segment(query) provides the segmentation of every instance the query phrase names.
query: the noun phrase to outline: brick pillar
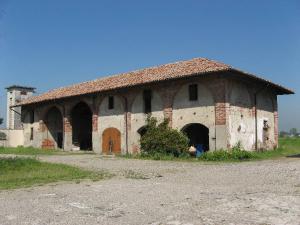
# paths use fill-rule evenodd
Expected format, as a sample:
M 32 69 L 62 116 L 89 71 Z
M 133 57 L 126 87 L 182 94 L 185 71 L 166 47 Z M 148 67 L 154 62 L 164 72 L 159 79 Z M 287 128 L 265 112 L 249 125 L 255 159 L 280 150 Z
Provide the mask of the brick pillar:
M 215 118 L 216 116 L 215 121 L 216 125 L 226 125 L 226 103 L 224 102 L 216 102 L 215 105 Z
M 164 118 L 169 120 L 169 126 L 172 127 L 173 108 L 173 104 L 174 98 L 176 94 L 180 88 L 180 84 L 176 83 L 178 84 L 173 84 L 166 87 L 163 87 L 159 90 L 157 91 L 160 93 L 163 103 L 163 108 Z
M 38 130 L 39 136 L 38 147 L 43 148 L 43 142 L 46 137 L 47 139 L 47 127 L 45 123 L 41 118 L 39 121 L 39 126 Z M 34 143 L 33 145 L 35 146 Z
M 63 134 L 64 140 L 63 138 L 64 143 L 63 145 L 63 149 L 68 151 L 72 150 L 73 143 L 72 142 L 72 132 L 71 117 L 71 113 L 69 109 L 65 108 L 64 107 L 63 120 L 63 128 L 64 136 Z
M 210 149 L 213 150 L 226 149 L 231 146 L 229 146 L 229 139 L 227 129 L 227 121 L 229 104 L 226 101 L 226 84 L 224 80 L 218 80 L 218 81 L 212 84 L 211 84 L 210 88 L 214 96 L 215 102 L 215 126 L 214 149 Z M 212 141 L 214 140 L 209 140 Z M 212 146 L 214 145 L 209 145 Z
M 95 112 L 93 112 L 92 119 L 92 130 L 93 132 L 97 132 L 98 130 L 98 114 Z
M 125 128 L 125 137 L 126 145 L 125 149 L 126 153 L 134 153 L 134 146 L 132 146 L 131 133 L 131 113 L 132 105 L 137 94 L 136 92 L 131 92 L 122 96 L 122 97 L 124 104 L 125 114 L 124 112 Z
M 92 122 L 92 147 L 94 152 L 99 154 L 101 153 L 100 138 L 100 134 L 98 132 L 98 110 L 97 105 L 94 105 L 93 109 Z
M 125 136 L 126 135 L 125 139 L 126 143 L 126 153 L 130 153 L 130 142 L 131 126 L 131 112 L 127 110 L 125 113 L 125 120 L 126 128 L 126 132 Z

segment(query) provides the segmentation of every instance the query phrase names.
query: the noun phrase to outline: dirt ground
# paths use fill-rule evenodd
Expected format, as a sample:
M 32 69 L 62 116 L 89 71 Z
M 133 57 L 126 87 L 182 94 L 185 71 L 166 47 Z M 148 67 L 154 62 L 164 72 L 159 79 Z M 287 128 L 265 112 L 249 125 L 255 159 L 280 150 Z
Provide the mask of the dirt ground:
M 134 160 L 115 158 L 101 158 L 95 155 L 70 155 L 66 156 L 41 156 L 39 159 L 50 162 L 59 162 L 95 170 L 106 170 L 116 174 L 113 178 L 95 182 L 90 181 L 61 183 L 52 184 L 36 187 L 0 192 L 0 225 L 7 225 L 63 225 L 96 224 L 107 225 L 134 225 L 151 224 L 155 225 L 228 224 L 261 224 L 296 225 L 300 224 L 300 158 L 296 158 L 240 163 L 221 163 L 215 164 Z

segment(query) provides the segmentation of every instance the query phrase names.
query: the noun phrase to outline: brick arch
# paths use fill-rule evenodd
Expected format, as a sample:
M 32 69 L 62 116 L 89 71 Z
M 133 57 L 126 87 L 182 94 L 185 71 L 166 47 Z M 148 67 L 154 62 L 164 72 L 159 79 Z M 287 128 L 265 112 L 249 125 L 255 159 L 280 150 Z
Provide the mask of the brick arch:
M 273 112 L 275 108 L 274 99 L 271 94 L 268 90 L 264 90 L 264 91 L 258 93 L 257 96 L 257 107 L 259 111 L 260 109 L 260 107 L 259 107 L 261 103 L 262 98 L 262 96 L 265 101 L 267 100 L 270 104 L 270 107 L 268 111 Z
M 131 105 L 131 109 L 130 107 L 132 113 L 140 113 L 135 111 L 134 110 L 134 106 L 136 106 L 135 104 L 139 97 L 142 97 L 143 99 L 143 90 L 147 90 L 148 89 L 152 91 L 152 95 L 152 99 L 154 99 L 153 97 L 156 96 L 157 96 L 159 101 L 160 101 L 161 105 L 157 108 L 159 108 L 157 111 L 163 110 L 164 106 L 163 103 L 164 103 L 160 93 L 159 92 L 157 88 L 147 87 L 144 88 L 137 92 L 135 94 L 133 97 Z M 157 106 L 155 103 L 153 104 L 152 105 L 152 110 L 153 112 L 153 108 Z
M 25 109 L 27 110 L 22 110 L 21 118 L 21 122 L 22 121 L 25 123 L 30 123 L 30 114 L 35 111 L 32 109 Z
M 197 148 L 197 147 L 201 148 L 205 151 L 209 151 L 209 128 L 204 125 L 200 123 L 190 123 L 185 125 L 181 128 L 181 131 L 186 134 L 189 140 L 189 144 L 190 146 L 192 145 Z
M 58 104 L 51 104 L 43 108 L 39 111 L 39 116 L 40 120 L 41 120 L 45 121 L 47 114 L 52 108 L 56 108 L 61 114 L 63 117 L 63 112 L 64 112 L 63 108 L 64 107 Z
M 70 112 L 71 119 L 72 135 L 72 144 L 78 147 L 82 150 L 92 150 L 92 143 L 93 121 L 93 112 L 91 108 L 87 103 L 83 101 L 79 101 L 76 105 L 74 105 Z
M 81 98 L 75 101 L 73 101 L 67 105 L 66 109 L 68 109 L 68 112 L 71 113 L 75 106 L 76 107 L 79 103 L 83 103 L 86 104 L 89 108 L 91 112 L 93 112 L 93 108 L 94 109 L 92 104 L 90 102 L 83 98 Z
M 248 84 L 241 83 L 241 82 L 239 83 L 234 83 L 230 89 L 228 98 L 229 100 L 230 105 L 245 107 L 251 108 L 253 104 L 253 100 L 251 97 L 251 91 L 247 85 Z M 237 91 L 238 95 L 237 93 L 236 99 L 234 95 L 233 97 L 234 91 Z M 240 92 L 241 90 L 242 92 L 242 93 Z M 244 95 L 241 95 L 242 94 Z
M 172 103 L 173 109 L 176 109 L 176 105 L 178 108 L 182 108 L 177 105 L 185 105 L 182 107 L 191 107 L 191 106 L 188 99 L 188 88 L 190 84 L 197 84 L 197 85 L 202 87 L 203 88 L 198 88 L 198 101 L 197 101 L 190 103 L 196 106 L 199 106 L 201 96 L 202 97 L 204 96 L 199 95 L 200 91 L 203 90 L 204 90 L 205 94 L 208 94 L 209 100 L 207 97 L 204 99 L 208 99 L 208 102 L 212 107 L 215 103 L 215 98 L 213 92 L 212 93 L 211 88 L 208 88 L 205 84 L 195 81 L 193 82 L 188 82 L 184 84 L 182 84 L 176 93 L 173 97 L 173 105 Z M 179 102 L 181 97 L 185 97 L 184 101 Z M 186 92 L 184 92 L 185 90 L 186 88 Z
M 110 94 L 112 95 L 107 95 L 102 97 L 101 100 L 102 101 L 98 101 L 96 107 L 95 105 L 97 114 L 101 116 L 100 113 L 101 115 L 101 108 L 103 105 L 105 100 L 109 98 L 109 96 L 113 96 L 113 97 L 118 99 L 119 100 L 120 100 L 122 107 L 122 111 L 125 112 L 125 97 L 121 95 L 115 94 Z
M 42 143 L 42 148 L 63 148 L 63 115 L 61 111 L 58 107 L 54 106 L 53 106 L 49 108 L 45 114 L 43 119 L 45 128 L 44 131 L 46 132 L 45 134 L 45 138 Z

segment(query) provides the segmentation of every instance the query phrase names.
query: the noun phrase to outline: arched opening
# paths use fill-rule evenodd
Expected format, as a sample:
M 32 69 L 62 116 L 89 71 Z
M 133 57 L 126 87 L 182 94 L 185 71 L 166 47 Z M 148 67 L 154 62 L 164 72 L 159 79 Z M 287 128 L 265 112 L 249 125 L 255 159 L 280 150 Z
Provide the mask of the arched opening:
M 89 107 L 86 103 L 80 102 L 72 109 L 71 117 L 72 119 L 72 141 L 74 146 L 80 148 L 80 150 L 92 150 L 92 112 Z
M 105 154 L 120 154 L 121 152 L 121 134 L 119 130 L 115 128 L 108 128 L 104 130 L 102 136 L 102 153 Z
M 147 131 L 147 127 L 145 126 L 142 127 L 137 130 L 137 131 L 141 138 Z
M 193 123 L 187 125 L 182 128 L 182 132 L 183 132 L 188 136 L 189 140 L 189 144 L 190 146 L 193 145 L 197 148 L 198 145 L 201 145 L 204 151 L 208 151 L 209 149 L 209 129 L 205 126 L 201 124 L 197 123 Z
M 45 124 L 47 128 L 47 139 L 55 142 L 53 147 L 62 148 L 63 148 L 63 118 L 61 112 L 56 107 L 52 107 L 47 113 L 45 119 Z

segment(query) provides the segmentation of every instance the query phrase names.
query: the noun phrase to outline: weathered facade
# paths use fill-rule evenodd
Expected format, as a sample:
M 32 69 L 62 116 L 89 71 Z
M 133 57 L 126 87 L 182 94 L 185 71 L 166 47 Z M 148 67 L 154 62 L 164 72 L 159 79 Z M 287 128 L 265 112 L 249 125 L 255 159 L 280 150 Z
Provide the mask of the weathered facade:
M 230 148 L 239 143 L 247 150 L 264 149 L 275 149 L 278 144 L 278 118 L 277 95 L 286 94 L 292 94 L 293 92 L 285 88 L 250 74 L 240 71 L 221 63 L 205 59 L 197 58 L 192 60 L 169 64 L 132 72 L 54 90 L 22 102 L 22 112 L 25 146 L 30 146 L 46 148 L 61 148 L 65 150 L 83 149 L 105 154 L 134 153 L 139 151 L 139 140 L 144 131 L 145 119 L 149 113 L 161 121 L 165 118 L 169 119 L 171 127 L 186 132 L 192 144 L 202 144 L 206 150 L 211 151 Z M 34 113 L 34 119 L 29 117 Z

